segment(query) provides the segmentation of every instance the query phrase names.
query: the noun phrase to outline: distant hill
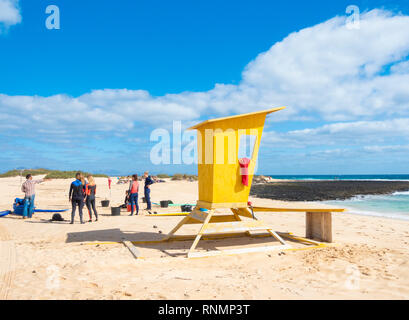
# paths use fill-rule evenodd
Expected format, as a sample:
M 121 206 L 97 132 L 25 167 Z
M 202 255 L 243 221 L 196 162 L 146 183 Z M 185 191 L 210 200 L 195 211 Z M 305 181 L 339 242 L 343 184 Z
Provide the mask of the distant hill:
M 24 176 L 28 174 L 37 175 L 42 175 L 47 174 L 51 172 L 51 170 L 40 168 L 42 169 L 24 169 L 23 173 L 23 177 Z M 0 178 L 11 177 L 16 177 L 21 175 L 22 170 L 11 170 L 4 173 L 0 174 Z
M 89 175 L 90 173 L 80 171 L 64 171 L 44 169 L 42 168 L 40 169 L 25 169 L 22 174 L 24 177 L 28 174 L 32 174 L 33 176 L 38 175 L 46 175 L 45 179 L 46 178 L 53 179 L 64 179 L 75 178 L 76 173 L 78 172 L 82 172 L 85 176 Z M 11 170 L 0 175 L 0 178 L 11 177 L 15 177 L 20 176 L 21 172 L 21 170 Z M 102 174 L 93 174 L 91 173 L 94 177 L 108 177 L 108 175 Z
M 78 171 L 63 171 L 53 170 L 48 173 L 45 178 L 54 179 L 64 179 L 75 178 L 76 173 L 78 172 L 82 172 L 85 177 L 88 175 L 92 175 L 94 177 L 108 177 L 108 175 L 104 174 L 95 174 L 86 172 Z

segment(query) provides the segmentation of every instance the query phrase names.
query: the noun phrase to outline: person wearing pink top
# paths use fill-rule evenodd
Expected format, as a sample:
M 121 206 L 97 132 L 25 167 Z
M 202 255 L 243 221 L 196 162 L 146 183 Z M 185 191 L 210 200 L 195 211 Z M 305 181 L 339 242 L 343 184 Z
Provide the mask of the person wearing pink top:
M 130 216 L 132 216 L 134 213 L 134 209 L 136 206 L 136 214 L 137 216 L 139 211 L 138 200 L 138 193 L 139 189 L 138 176 L 137 174 L 134 174 L 130 183 L 129 190 L 129 195 L 130 193 L 129 200 L 131 204 L 131 212 Z

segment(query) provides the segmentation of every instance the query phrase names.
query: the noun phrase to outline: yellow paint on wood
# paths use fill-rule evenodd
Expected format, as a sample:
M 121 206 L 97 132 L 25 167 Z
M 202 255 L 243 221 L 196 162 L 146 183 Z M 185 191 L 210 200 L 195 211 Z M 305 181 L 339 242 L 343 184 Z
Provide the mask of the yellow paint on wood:
M 231 208 L 232 212 L 238 215 L 250 218 L 253 218 L 253 216 L 251 212 L 250 212 L 248 208 Z
M 213 223 L 209 223 L 205 225 L 204 224 L 203 233 L 206 234 L 212 233 L 233 232 L 253 231 L 260 230 L 266 230 L 271 229 L 266 226 L 263 222 L 255 220 L 251 220 L 249 221 L 224 222 Z
M 207 217 L 209 213 L 210 212 L 203 212 L 195 208 L 189 215 L 190 218 L 203 222 Z
M 204 208 L 213 209 L 218 203 L 223 207 L 231 208 L 237 203 L 241 207 L 246 207 L 258 156 L 259 147 L 264 126 L 266 115 L 284 109 L 283 108 L 275 108 L 246 114 L 216 119 L 208 120 L 191 128 L 198 130 L 198 178 L 199 200 L 205 204 Z M 248 186 L 242 185 L 242 177 L 240 172 L 239 157 L 240 142 L 243 135 L 255 136 L 255 142 L 249 166 L 249 181 Z
M 236 249 L 220 250 L 215 251 L 199 252 L 189 252 L 188 257 L 189 258 L 198 258 L 214 256 L 225 255 L 233 255 L 247 253 L 255 253 L 273 251 L 282 251 L 290 249 L 291 247 L 287 245 L 276 245 L 272 246 L 255 247 L 247 248 L 240 248 Z
M 281 107 L 277 108 L 273 108 L 266 110 L 258 111 L 249 113 L 226 117 L 214 119 L 207 120 L 203 122 L 189 128 L 189 130 L 195 129 L 199 129 L 198 128 L 206 125 L 213 122 L 223 121 L 232 119 L 245 118 L 262 114 L 266 115 L 277 111 L 285 109 L 285 107 Z
M 169 213 L 153 214 L 148 214 L 144 216 L 146 216 L 150 217 L 167 216 L 186 216 L 190 214 L 188 212 L 184 212 L 182 213 Z
M 306 212 L 311 211 L 324 213 L 339 212 L 344 212 L 347 210 L 340 208 L 291 208 L 287 208 L 271 207 L 273 208 L 267 207 L 253 207 L 253 211 L 256 212 Z
M 197 203 L 197 207 L 200 208 L 211 209 L 215 209 L 234 208 L 246 208 L 248 207 L 248 203 L 247 202 L 243 202 L 225 203 L 213 203 L 199 200 Z

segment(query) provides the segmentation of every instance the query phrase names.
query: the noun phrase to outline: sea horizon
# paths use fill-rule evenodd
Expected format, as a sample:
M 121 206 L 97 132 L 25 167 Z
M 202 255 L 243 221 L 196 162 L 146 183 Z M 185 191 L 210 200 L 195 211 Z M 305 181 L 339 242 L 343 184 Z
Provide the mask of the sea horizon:
M 307 175 L 303 175 L 266 175 L 274 179 L 291 180 L 345 180 L 360 181 L 364 180 L 379 181 L 409 181 L 409 174 L 350 174 L 328 175 L 313 174 Z

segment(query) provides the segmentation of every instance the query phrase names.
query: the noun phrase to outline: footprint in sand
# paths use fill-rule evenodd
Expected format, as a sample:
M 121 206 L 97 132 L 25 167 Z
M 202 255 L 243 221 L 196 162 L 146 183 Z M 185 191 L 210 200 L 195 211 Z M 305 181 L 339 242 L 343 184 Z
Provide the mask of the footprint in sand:
M 15 275 L 16 255 L 15 243 L 11 238 L 6 228 L 0 225 L 0 283 L 2 284 L 0 287 L 0 300 L 4 300 L 8 299 L 12 286 Z

